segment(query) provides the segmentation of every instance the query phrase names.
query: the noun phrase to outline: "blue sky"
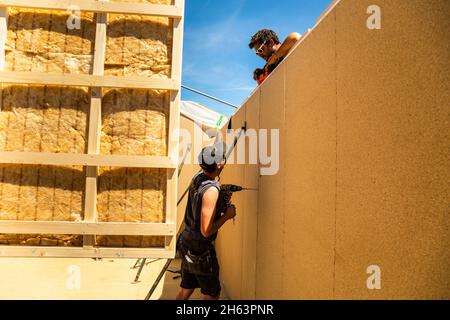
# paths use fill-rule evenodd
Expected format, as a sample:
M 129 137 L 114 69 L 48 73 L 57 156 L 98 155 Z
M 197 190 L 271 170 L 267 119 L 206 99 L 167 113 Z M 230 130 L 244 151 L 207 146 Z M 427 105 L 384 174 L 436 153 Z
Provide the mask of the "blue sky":
M 252 78 L 253 70 L 264 65 L 264 60 L 258 57 L 247 47 L 251 37 L 258 29 L 266 28 L 274 30 L 279 36 L 281 41 L 291 32 L 295 31 L 302 34 L 309 28 L 313 27 L 317 18 L 328 6 L 333 0 L 186 0 L 184 36 L 183 69 L 183 84 L 194 88 L 237 105 L 241 105 L 257 85 Z M 226 115 L 233 114 L 233 109 L 183 89 L 182 99 L 198 102 Z

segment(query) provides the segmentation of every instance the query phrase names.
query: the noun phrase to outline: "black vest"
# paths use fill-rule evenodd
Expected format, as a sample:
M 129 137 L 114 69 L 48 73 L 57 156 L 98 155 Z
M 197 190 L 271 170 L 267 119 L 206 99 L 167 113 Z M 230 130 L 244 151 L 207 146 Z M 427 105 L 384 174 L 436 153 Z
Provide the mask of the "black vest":
M 204 194 L 209 188 L 214 187 L 220 191 L 220 186 L 218 182 L 209 177 L 204 173 L 202 172 L 195 175 L 190 183 L 187 206 L 186 206 L 184 222 L 185 222 L 185 229 L 183 233 L 183 240 L 188 243 L 193 241 L 208 244 L 215 240 L 217 236 L 217 232 L 211 236 L 207 238 L 204 237 L 201 232 L 201 219 L 202 199 Z M 221 217 L 222 199 L 221 193 L 219 193 L 219 197 L 214 218 L 216 220 Z

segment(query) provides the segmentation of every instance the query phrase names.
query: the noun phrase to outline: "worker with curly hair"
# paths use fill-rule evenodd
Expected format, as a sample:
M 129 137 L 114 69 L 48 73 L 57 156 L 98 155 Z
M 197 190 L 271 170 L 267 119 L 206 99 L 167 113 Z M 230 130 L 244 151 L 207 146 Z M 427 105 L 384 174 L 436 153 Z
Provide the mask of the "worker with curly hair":
M 300 39 L 301 35 L 296 32 L 289 34 L 282 44 L 274 31 L 267 29 L 262 29 L 253 36 L 249 44 L 249 48 L 255 50 L 255 53 L 266 61 L 264 68 L 259 68 L 254 71 L 254 78 L 260 85 L 268 76 L 281 62 Z

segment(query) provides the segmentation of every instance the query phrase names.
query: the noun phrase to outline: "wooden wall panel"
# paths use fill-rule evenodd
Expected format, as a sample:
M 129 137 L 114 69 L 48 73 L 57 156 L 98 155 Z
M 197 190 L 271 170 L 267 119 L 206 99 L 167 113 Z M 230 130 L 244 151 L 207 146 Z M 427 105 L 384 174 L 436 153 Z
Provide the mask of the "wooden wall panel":
M 336 282 L 336 298 L 365 299 L 413 299 L 434 298 L 441 299 L 450 297 L 450 253 L 448 249 L 450 242 L 449 196 L 450 184 L 450 113 L 449 109 L 450 93 L 450 47 L 449 43 L 450 23 L 448 17 L 450 2 L 446 0 L 423 1 L 383 0 L 344 0 L 336 7 L 336 16 L 338 119 L 338 192 Z M 381 290 L 368 290 L 366 268 L 371 265 L 378 265 L 381 269 Z M 366 26 L 368 6 L 377 4 L 381 10 L 381 30 L 369 30 Z
M 243 280 L 242 275 L 242 253 L 244 213 L 245 197 L 242 191 L 233 194 L 232 203 L 236 205 L 237 211 L 237 215 L 234 222 L 229 220 L 220 230 L 216 245 L 219 262 L 221 270 L 221 279 L 225 292 L 234 299 L 241 299 L 241 285 Z M 237 156 L 232 164 L 231 158 L 221 174 L 221 184 L 229 184 L 244 185 L 244 165 L 236 164 Z M 232 129 L 236 130 L 245 125 L 246 110 L 245 106 L 240 108 L 234 116 L 232 122 Z M 231 147 L 231 143 L 227 143 L 227 150 Z M 237 155 L 237 149 L 235 149 L 234 155 Z
M 255 299 L 256 289 L 256 275 L 257 243 L 258 207 L 259 184 L 260 172 L 258 164 L 251 164 L 249 161 L 249 155 L 247 155 L 247 161 L 244 170 L 244 182 L 243 186 L 247 188 L 256 189 L 256 190 L 243 191 L 245 199 L 243 210 L 241 214 L 243 221 L 243 231 L 242 270 L 243 278 L 241 286 L 243 299 Z M 252 130 L 256 135 L 259 129 L 260 111 L 260 92 L 258 89 L 246 103 L 246 114 L 247 134 Z M 250 143 L 256 144 L 259 142 L 250 142 L 250 138 L 247 138 L 246 150 L 250 153 Z
M 284 155 L 281 151 L 280 158 L 280 167 L 278 173 L 274 175 L 260 176 L 260 186 L 258 204 L 258 228 L 257 271 L 256 299 L 283 299 L 284 234 L 285 222 L 284 191 L 285 171 L 283 170 L 286 160 Z M 260 124 L 260 129 L 283 129 L 284 121 L 284 82 L 285 68 L 282 64 L 261 87 Z M 280 150 L 286 150 L 282 136 L 279 141 L 284 145 L 280 146 Z M 267 150 L 271 150 L 271 145 L 270 143 Z
M 225 227 L 220 239 L 222 275 L 231 298 L 250 298 L 253 278 L 247 276 L 252 269 L 252 223 L 257 223 L 255 298 L 260 299 L 448 299 L 450 295 L 450 252 L 447 248 L 450 243 L 449 195 L 450 185 L 450 110 L 448 106 L 450 99 L 450 21 L 446 17 L 450 11 L 450 2 L 444 0 L 424 1 L 380 0 L 375 2 L 363 0 L 340 0 L 329 13 L 320 18 L 320 22 L 274 73 L 265 81 L 233 119 L 233 127 L 240 127 L 246 119 L 249 127 L 258 122 L 257 113 L 259 99 L 259 128 L 280 128 L 280 171 L 278 175 L 257 177 L 257 169 L 251 166 L 233 166 L 221 181 L 259 188 L 258 195 L 243 191 L 234 200 L 246 215 L 243 223 Z M 369 290 L 367 268 L 373 265 L 381 267 L 381 290 Z M 373 4 L 381 9 L 381 29 L 368 29 L 367 24 Z M 253 212 L 257 198 L 257 211 Z
M 284 278 L 283 278 L 285 298 L 294 299 L 328 299 L 333 297 L 333 279 L 335 224 L 336 156 L 336 135 L 335 38 L 335 16 L 332 12 L 323 20 L 310 37 L 306 38 L 286 63 L 286 153 L 283 158 L 286 166 L 285 205 Z

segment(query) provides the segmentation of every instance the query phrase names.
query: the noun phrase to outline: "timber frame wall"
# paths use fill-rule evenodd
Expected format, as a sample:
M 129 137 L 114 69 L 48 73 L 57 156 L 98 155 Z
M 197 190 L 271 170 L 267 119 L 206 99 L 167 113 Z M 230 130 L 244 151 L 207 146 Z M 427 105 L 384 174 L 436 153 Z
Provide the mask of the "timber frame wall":
M 126 3 L 89 0 L 0 0 L 0 83 L 73 86 L 91 87 L 91 98 L 89 118 L 88 145 L 88 154 L 43 153 L 35 152 L 0 152 L 0 163 L 48 165 L 79 165 L 86 166 L 85 209 L 84 220 L 80 222 L 38 221 L 0 221 L 0 233 L 27 234 L 76 234 L 83 235 L 83 247 L 0 246 L 0 256 L 23 257 L 39 256 L 52 257 L 72 257 L 171 258 L 175 256 L 178 171 L 177 167 L 179 150 L 178 139 L 173 133 L 179 128 L 182 54 L 184 0 L 174 0 L 174 5 L 163 5 L 136 3 Z M 31 72 L 4 72 L 5 56 L 5 46 L 7 31 L 8 7 L 60 10 L 66 11 L 71 6 L 78 6 L 80 10 L 97 13 L 93 75 L 39 73 Z M 168 139 L 168 156 L 142 156 L 100 155 L 101 116 L 102 108 L 102 88 L 125 88 L 170 90 L 169 130 Z M 132 76 L 126 77 L 104 76 L 104 66 L 106 45 L 107 13 L 122 14 L 130 14 L 168 17 L 174 19 L 173 28 L 172 69 L 170 79 L 158 79 Z M 98 172 L 100 166 L 151 168 L 167 168 L 166 217 L 165 223 L 97 222 L 97 212 L 96 208 Z M 95 247 L 95 235 L 120 235 L 165 236 L 165 248 L 111 248 Z

